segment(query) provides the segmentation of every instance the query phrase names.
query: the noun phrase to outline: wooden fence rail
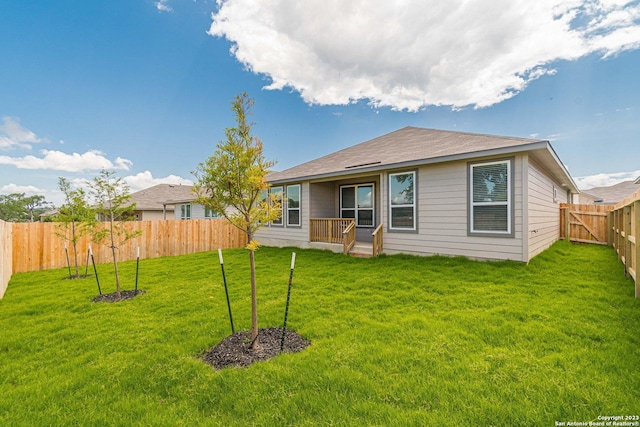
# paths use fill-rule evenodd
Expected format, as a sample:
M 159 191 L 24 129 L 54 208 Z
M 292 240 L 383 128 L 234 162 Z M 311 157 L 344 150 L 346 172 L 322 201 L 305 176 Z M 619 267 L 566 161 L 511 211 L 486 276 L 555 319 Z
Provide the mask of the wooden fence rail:
M 126 226 L 132 231 L 141 229 L 142 233 L 139 237 L 130 240 L 118 249 L 118 261 L 135 260 L 139 246 L 141 259 L 180 255 L 229 248 L 237 248 L 246 245 L 246 236 L 223 219 L 203 219 L 201 220 L 160 220 L 127 222 Z M 65 267 L 67 263 L 64 247 L 65 240 L 56 235 L 58 223 L 12 223 L 12 269 L 13 273 L 43 270 Z M 96 263 L 112 262 L 110 248 L 90 242 L 89 236 L 84 236 L 78 243 L 78 250 L 81 265 L 85 264 L 89 243 L 91 245 Z M 69 250 L 73 266 L 73 253 L 69 244 Z
M 638 249 L 638 240 L 640 233 L 640 189 L 631 196 L 616 205 L 609 214 L 609 239 L 625 269 L 625 273 L 629 275 L 635 282 L 635 297 L 640 299 L 640 276 L 638 269 L 640 266 L 640 252 Z

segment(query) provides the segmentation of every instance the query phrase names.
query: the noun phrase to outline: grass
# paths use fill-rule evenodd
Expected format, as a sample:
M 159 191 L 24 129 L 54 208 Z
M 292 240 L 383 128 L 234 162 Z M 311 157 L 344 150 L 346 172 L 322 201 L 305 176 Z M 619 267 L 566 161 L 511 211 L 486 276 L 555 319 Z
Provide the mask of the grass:
M 356 259 L 321 251 L 298 250 L 288 325 L 313 343 L 301 353 L 285 354 L 245 369 L 214 370 L 197 357 L 231 333 L 216 252 L 141 261 L 140 287 L 148 293 L 117 304 L 89 302 L 98 293 L 94 279 L 65 280 L 66 269 L 14 275 L 0 307 L 0 425 L 187 425 L 442 425 L 551 426 L 556 422 L 593 421 L 600 415 L 640 415 L 640 302 L 634 298 L 634 289 L 611 249 L 597 246 L 574 246 L 561 241 L 526 265 L 513 262 L 474 262 L 462 258 L 391 256 L 372 259 Z M 260 327 L 279 326 L 283 320 L 291 249 L 262 248 L 257 254 Z M 236 329 L 248 329 L 250 322 L 248 256 L 244 250 L 229 250 L 224 253 Z M 109 264 L 98 266 L 103 292 L 112 292 L 115 285 Z M 121 263 L 124 288 L 133 288 L 135 263 Z

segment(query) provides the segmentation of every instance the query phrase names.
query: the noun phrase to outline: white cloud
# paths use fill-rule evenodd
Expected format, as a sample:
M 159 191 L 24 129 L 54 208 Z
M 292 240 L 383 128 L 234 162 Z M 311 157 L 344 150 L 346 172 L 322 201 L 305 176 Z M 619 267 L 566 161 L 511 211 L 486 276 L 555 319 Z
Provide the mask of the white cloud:
M 614 185 L 624 181 L 634 180 L 640 176 L 640 169 L 635 171 L 612 173 L 607 174 L 603 173 L 593 175 L 574 178 L 576 184 L 580 190 L 587 190 L 591 188 Z
M 0 193 L 5 194 L 20 193 L 24 193 L 28 195 L 38 194 L 42 194 L 46 193 L 46 190 L 37 187 L 32 185 L 19 185 L 11 183 L 0 187 Z
M 266 89 L 294 88 L 309 104 L 346 104 L 366 99 L 373 105 L 415 111 L 428 105 L 446 105 L 457 109 L 469 106 L 486 107 L 510 98 L 527 87 L 530 82 L 543 76 L 557 73 L 550 65 L 557 60 L 573 60 L 592 53 L 610 56 L 621 51 L 640 48 L 640 6 L 637 1 L 611 0 L 449 0 L 391 0 L 376 2 L 325 0 L 288 0 L 256 2 L 252 0 L 219 0 L 219 10 L 213 14 L 209 34 L 232 41 L 232 54 L 251 71 L 271 79 Z
M 68 154 L 60 151 L 50 150 L 41 150 L 42 157 L 38 157 L 31 155 L 19 157 L 0 156 L 0 164 L 15 166 L 20 169 L 24 169 L 57 170 L 71 172 L 79 172 L 91 170 L 114 169 L 129 170 L 132 163 L 130 160 L 124 159 L 119 157 L 113 162 L 106 158 L 103 152 L 96 150 L 91 150 L 81 154 L 76 153 Z
M 168 4 L 169 0 L 158 0 L 160 1 L 156 1 L 155 5 L 158 10 L 164 12 L 171 12 L 173 11 L 172 7 Z
M 193 185 L 193 181 L 174 175 L 169 175 L 163 178 L 154 178 L 150 171 L 147 171 L 136 174 L 122 178 L 130 188 L 131 192 L 134 192 L 160 184 Z
M 31 143 L 39 143 L 43 141 L 42 139 L 38 137 L 35 133 L 22 126 L 19 118 L 4 116 L 0 125 L 0 149 L 6 150 L 18 147 L 21 148 L 32 149 Z

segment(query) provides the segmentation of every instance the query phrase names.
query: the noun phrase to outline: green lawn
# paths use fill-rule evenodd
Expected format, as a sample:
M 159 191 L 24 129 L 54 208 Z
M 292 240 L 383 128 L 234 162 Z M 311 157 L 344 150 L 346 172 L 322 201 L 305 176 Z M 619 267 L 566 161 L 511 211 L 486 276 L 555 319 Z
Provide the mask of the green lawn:
M 90 302 L 97 293 L 95 279 L 65 280 L 66 269 L 14 275 L 0 306 L 0 425 L 97 425 L 240 425 L 440 425 L 553 426 L 557 422 L 595 421 L 598 416 L 640 415 L 640 302 L 634 298 L 634 288 L 611 248 L 558 243 L 526 265 L 512 262 L 475 262 L 460 258 L 392 256 L 361 260 L 323 251 L 298 250 L 288 325 L 313 343 L 303 352 L 283 355 L 247 368 L 217 371 L 199 360 L 197 356 L 230 334 L 224 291 L 216 252 L 141 261 L 140 287 L 148 293 L 116 304 Z M 256 253 L 260 327 L 282 325 L 292 249 L 262 248 Z M 248 329 L 250 321 L 248 258 L 245 250 L 229 250 L 224 253 L 236 329 Z M 111 265 L 98 265 L 103 292 L 115 290 Z M 121 263 L 124 288 L 133 289 L 135 262 Z

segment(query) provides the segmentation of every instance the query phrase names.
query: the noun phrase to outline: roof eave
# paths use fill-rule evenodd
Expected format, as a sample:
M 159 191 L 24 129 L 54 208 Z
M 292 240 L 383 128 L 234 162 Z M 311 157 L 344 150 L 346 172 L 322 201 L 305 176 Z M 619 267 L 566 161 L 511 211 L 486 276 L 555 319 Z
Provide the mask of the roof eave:
M 274 180 L 269 180 L 269 184 L 282 184 L 295 181 L 322 180 L 339 177 L 345 177 L 393 169 L 400 169 L 426 165 L 479 158 L 513 154 L 543 149 L 549 149 L 557 163 L 560 165 L 570 181 L 575 185 L 570 177 L 551 148 L 548 141 L 536 141 L 529 144 L 519 145 L 472 152 L 461 153 L 452 155 L 394 163 L 383 164 L 355 169 L 334 171 L 326 173 L 301 176 Z

